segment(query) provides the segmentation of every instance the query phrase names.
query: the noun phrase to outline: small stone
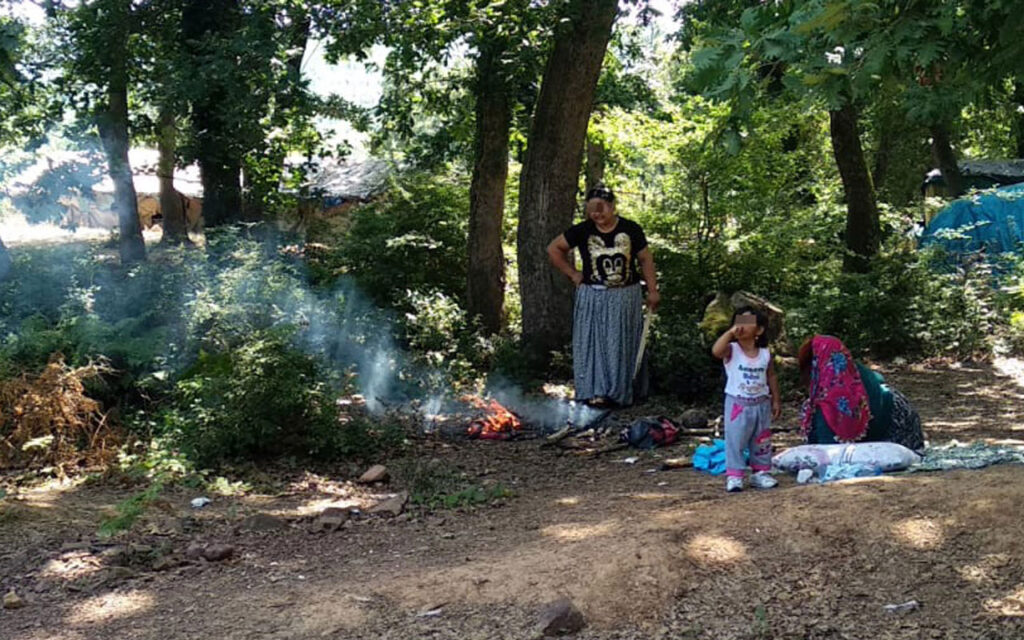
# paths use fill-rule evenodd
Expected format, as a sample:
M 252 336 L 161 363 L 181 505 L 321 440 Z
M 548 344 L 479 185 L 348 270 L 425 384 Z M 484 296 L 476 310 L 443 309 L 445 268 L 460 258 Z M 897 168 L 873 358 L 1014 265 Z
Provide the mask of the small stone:
M 539 629 L 542 636 L 557 636 L 574 634 L 583 628 L 586 623 L 582 613 L 578 610 L 570 599 L 563 597 L 547 605 L 541 613 Z
M 336 531 L 348 523 L 350 512 L 346 509 L 336 507 L 332 507 L 324 510 L 318 518 L 313 523 L 310 530 L 315 533 Z
M 287 523 L 280 518 L 264 513 L 258 513 L 245 518 L 242 522 L 240 527 L 242 531 L 261 532 L 276 531 L 287 527 Z
M 235 547 L 227 544 L 211 544 L 204 549 L 202 555 L 205 559 L 212 562 L 225 560 L 233 556 L 235 552 Z
M 100 554 L 100 557 L 105 560 L 109 565 L 124 566 L 130 563 L 130 555 L 128 550 L 122 546 L 115 546 L 103 550 Z
M 392 497 L 384 500 L 373 506 L 369 511 L 370 514 L 379 515 L 384 515 L 394 517 L 400 515 L 404 509 L 409 497 L 407 492 L 404 491 Z
M 3 598 L 3 608 L 11 610 L 21 608 L 25 606 L 23 599 L 18 596 L 12 588 Z
M 181 560 L 178 556 L 172 555 L 167 555 L 156 559 L 152 565 L 152 569 L 155 571 L 165 571 L 176 567 L 181 564 Z
M 683 427 L 687 429 L 708 429 L 709 419 L 706 413 L 698 409 L 688 409 L 681 414 L 680 418 L 680 422 Z
M 367 469 L 358 480 L 359 483 L 364 484 L 372 484 L 378 482 L 383 482 L 387 480 L 389 476 L 388 470 L 385 466 L 377 464 L 379 465 L 374 465 Z
M 107 575 L 109 580 L 119 581 L 131 579 L 137 577 L 138 574 L 130 568 L 123 566 L 113 566 L 108 569 Z

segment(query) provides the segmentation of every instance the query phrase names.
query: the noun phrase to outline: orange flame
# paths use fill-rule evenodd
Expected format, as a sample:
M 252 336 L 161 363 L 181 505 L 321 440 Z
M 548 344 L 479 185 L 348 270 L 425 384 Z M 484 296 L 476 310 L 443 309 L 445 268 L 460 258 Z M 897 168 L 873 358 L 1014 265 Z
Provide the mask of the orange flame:
M 485 415 L 472 421 L 467 430 L 467 435 L 474 438 L 487 439 L 509 439 L 522 428 L 520 420 L 509 410 L 492 398 L 487 399 L 473 395 L 463 396 L 462 400 L 476 408 L 484 411 Z

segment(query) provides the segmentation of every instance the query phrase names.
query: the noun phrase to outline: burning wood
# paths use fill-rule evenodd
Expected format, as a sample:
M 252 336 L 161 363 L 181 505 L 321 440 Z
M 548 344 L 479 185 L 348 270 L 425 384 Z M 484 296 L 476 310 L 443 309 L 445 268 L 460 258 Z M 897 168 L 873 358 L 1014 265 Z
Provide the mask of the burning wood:
M 460 399 L 481 411 L 485 414 L 472 420 L 467 430 L 467 435 L 472 438 L 500 440 L 510 439 L 522 430 L 522 425 L 518 417 L 502 405 L 492 398 L 484 398 L 474 395 L 467 395 Z

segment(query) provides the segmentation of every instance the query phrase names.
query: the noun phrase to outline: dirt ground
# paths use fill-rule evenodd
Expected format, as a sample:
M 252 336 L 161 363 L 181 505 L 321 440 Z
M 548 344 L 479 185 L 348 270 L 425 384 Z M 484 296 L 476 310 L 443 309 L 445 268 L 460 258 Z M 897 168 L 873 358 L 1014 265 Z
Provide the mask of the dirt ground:
M 0 588 L 23 597 L 24 608 L 0 611 L 0 639 L 13 640 L 240 638 L 536 638 L 539 609 L 557 596 L 569 596 L 586 616 L 587 625 L 576 637 L 589 639 L 902 638 L 1024 638 L 1024 466 L 1004 465 L 983 470 L 886 476 L 823 486 L 799 486 L 786 476 L 777 490 L 726 495 L 722 481 L 690 470 L 657 471 L 661 458 L 681 454 L 680 446 L 641 455 L 635 465 L 621 462 L 631 451 L 590 460 L 539 447 L 538 442 L 428 442 L 425 454 L 480 481 L 513 489 L 512 498 L 475 509 L 427 511 L 416 508 L 397 518 L 359 517 L 334 532 L 311 533 L 311 519 L 328 506 L 369 506 L 381 494 L 401 487 L 362 488 L 341 477 L 301 475 L 277 493 L 218 497 L 205 510 L 190 510 L 188 500 L 198 494 L 179 489 L 166 493 L 129 534 L 109 541 L 96 537 L 97 524 L 132 490 L 78 483 L 21 488 L 0 503 Z M 920 410 L 929 441 L 1024 440 L 1024 364 L 1000 359 L 993 364 L 918 365 L 884 370 L 888 380 L 907 394 Z M 229 543 L 236 551 L 227 561 L 179 561 L 189 544 Z M 280 529 L 252 532 L 244 519 L 256 512 L 276 516 Z M 915 600 L 920 607 L 903 613 L 889 613 L 883 607 Z M 797 406 L 788 406 L 781 424 L 795 426 Z M 151 558 L 159 556 L 177 559 L 156 571 Z M 795 444 L 794 434 L 782 434 L 776 444 Z

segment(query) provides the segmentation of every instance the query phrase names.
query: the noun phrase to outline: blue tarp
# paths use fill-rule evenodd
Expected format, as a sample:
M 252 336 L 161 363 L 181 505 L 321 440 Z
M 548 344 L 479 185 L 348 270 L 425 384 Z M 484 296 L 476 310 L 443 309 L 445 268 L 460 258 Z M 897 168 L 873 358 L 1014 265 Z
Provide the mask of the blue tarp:
M 953 254 L 965 254 L 983 251 L 990 255 L 1008 252 L 1019 252 L 1024 241 L 1024 182 L 981 193 L 957 200 L 937 214 L 930 223 L 921 238 L 921 247 L 937 243 Z

